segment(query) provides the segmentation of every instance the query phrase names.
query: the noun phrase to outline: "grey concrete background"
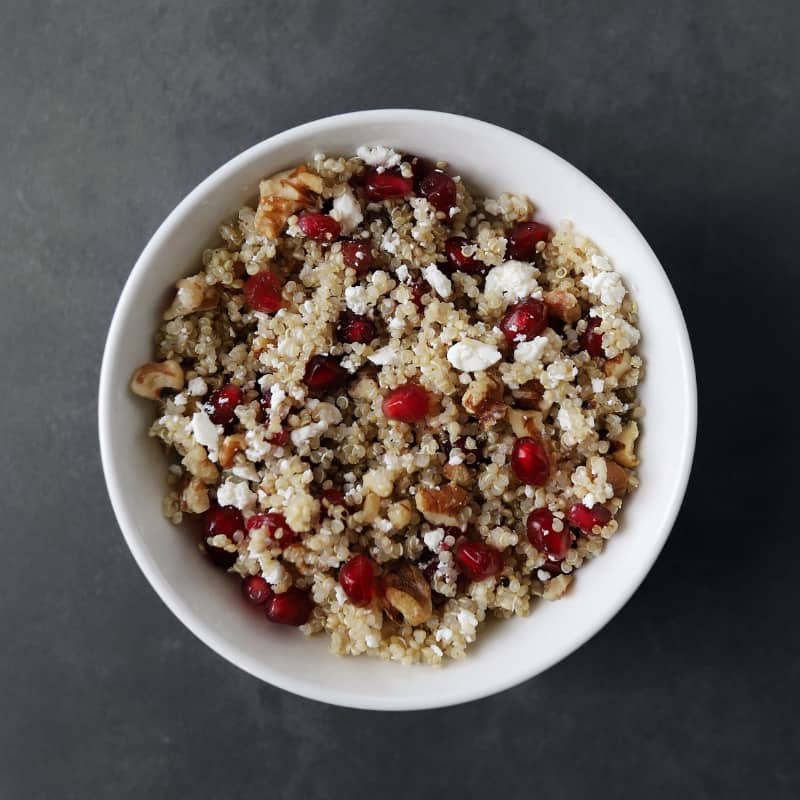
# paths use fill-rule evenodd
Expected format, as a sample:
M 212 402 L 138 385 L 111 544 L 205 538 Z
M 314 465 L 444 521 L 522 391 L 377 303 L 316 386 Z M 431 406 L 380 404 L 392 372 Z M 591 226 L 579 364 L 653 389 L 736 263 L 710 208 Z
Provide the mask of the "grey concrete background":
M 0 582 L 0 798 L 449 797 L 670 798 L 796 797 L 800 794 L 798 578 L 797 512 L 785 480 L 796 475 L 796 404 L 791 387 L 796 365 L 798 141 L 800 137 L 798 6 L 795 2 L 547 3 L 314 3 L 18 2 L 0 2 L 0 152 L 3 290 L 0 295 L 3 570 Z M 307 702 L 267 686 L 227 665 L 184 630 L 150 590 L 124 546 L 105 495 L 95 439 L 96 387 L 101 349 L 116 299 L 133 261 L 162 218 L 200 179 L 239 150 L 290 125 L 347 110 L 393 106 L 441 109 L 481 117 L 530 136 L 569 159 L 604 186 L 633 217 L 660 256 L 684 306 L 696 349 L 701 401 L 700 438 L 693 479 L 681 517 L 662 557 L 636 596 L 600 636 L 541 677 L 491 699 L 448 710 L 403 714 L 370 714 Z

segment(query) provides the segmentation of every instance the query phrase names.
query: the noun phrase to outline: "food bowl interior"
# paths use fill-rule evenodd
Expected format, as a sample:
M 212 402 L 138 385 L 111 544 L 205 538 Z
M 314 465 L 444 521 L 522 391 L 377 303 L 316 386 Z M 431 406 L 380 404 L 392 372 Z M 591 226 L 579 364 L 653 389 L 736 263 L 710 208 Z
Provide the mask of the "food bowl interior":
M 658 261 L 633 224 L 603 192 L 577 170 L 547 150 L 515 134 L 475 120 L 443 114 L 399 110 L 349 114 L 301 126 L 251 148 L 209 177 L 176 208 L 146 247 L 126 285 L 112 323 L 101 375 L 100 433 L 104 470 L 119 524 L 138 563 L 165 603 L 196 635 L 225 658 L 266 681 L 305 696 L 349 706 L 378 709 L 424 708 L 461 702 L 507 688 L 549 667 L 579 646 L 609 620 L 636 589 L 660 551 L 680 506 L 691 462 L 695 427 L 695 385 L 690 347 L 680 310 Z M 640 391 L 647 411 L 639 448 L 641 486 L 623 508 L 620 532 L 612 539 L 602 557 L 585 565 L 567 596 L 555 603 L 538 602 L 529 617 L 509 620 L 481 632 L 466 659 L 437 669 L 423 666 L 407 667 L 373 658 L 340 658 L 328 653 L 326 635 L 306 638 L 295 629 L 272 625 L 242 601 L 237 580 L 212 568 L 198 553 L 195 534 L 174 528 L 160 512 L 168 461 L 158 445 L 145 434 L 153 418 L 153 406 L 127 391 L 132 370 L 152 357 L 153 337 L 173 281 L 199 269 L 202 249 L 215 241 L 218 225 L 257 193 L 258 179 L 308 159 L 314 151 L 347 155 L 363 144 L 383 144 L 430 158 L 445 159 L 473 188 L 492 196 L 504 191 L 525 192 L 538 204 L 538 217 L 553 224 L 567 217 L 606 252 L 638 301 L 646 375 Z

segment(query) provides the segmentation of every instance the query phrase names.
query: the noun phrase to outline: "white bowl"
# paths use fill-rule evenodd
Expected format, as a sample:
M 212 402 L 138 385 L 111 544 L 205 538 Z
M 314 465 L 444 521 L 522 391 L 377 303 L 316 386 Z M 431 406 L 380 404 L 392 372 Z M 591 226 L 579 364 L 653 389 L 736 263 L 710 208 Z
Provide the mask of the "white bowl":
M 194 189 L 164 221 L 143 251 L 124 288 L 111 324 L 100 376 L 99 427 L 102 460 L 111 501 L 130 550 L 156 592 L 183 623 L 217 653 L 258 678 L 295 693 L 325 702 L 366 709 L 419 709 L 455 704 L 499 692 L 534 676 L 567 656 L 603 627 L 634 593 L 660 552 L 678 512 L 690 472 L 696 433 L 696 388 L 692 355 L 686 327 L 672 288 L 658 260 L 633 223 L 607 195 L 578 170 L 543 147 L 507 130 L 465 117 L 419 110 L 378 110 L 341 115 L 306 124 L 270 138 L 229 161 Z M 237 581 L 213 569 L 198 554 L 193 537 L 182 534 L 161 516 L 166 460 L 156 443 L 145 434 L 153 415 L 152 405 L 130 395 L 128 385 L 132 370 L 152 357 L 153 335 L 173 281 L 198 269 L 202 250 L 216 240 L 217 225 L 257 193 L 259 178 L 306 160 L 315 151 L 349 155 L 360 145 L 380 143 L 423 156 L 443 158 L 475 188 L 495 197 L 501 190 L 527 193 L 539 207 L 539 217 L 552 223 L 567 217 L 607 253 L 639 303 L 646 378 L 640 390 L 647 412 L 639 448 L 641 486 L 625 505 L 620 530 L 601 557 L 582 569 L 569 594 L 555 603 L 537 603 L 531 616 L 497 623 L 481 633 L 465 659 L 437 669 L 423 666 L 407 667 L 367 657 L 340 658 L 328 653 L 326 635 L 308 639 L 294 629 L 271 625 L 241 601 Z

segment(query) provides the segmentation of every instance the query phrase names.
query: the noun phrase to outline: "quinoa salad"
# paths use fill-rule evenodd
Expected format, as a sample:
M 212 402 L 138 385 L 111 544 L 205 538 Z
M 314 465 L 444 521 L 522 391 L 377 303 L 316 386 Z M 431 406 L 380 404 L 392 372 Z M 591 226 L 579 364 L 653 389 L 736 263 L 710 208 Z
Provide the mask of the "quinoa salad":
M 221 225 L 219 245 L 204 252 L 196 273 L 178 281 L 156 336 L 155 359 L 135 371 L 130 388 L 158 408 L 149 434 L 162 442 L 171 460 L 163 506 L 169 521 L 186 524 L 175 535 L 196 537 L 200 553 L 239 580 L 244 600 L 269 622 L 297 626 L 307 635 L 325 632 L 334 653 L 434 664 L 463 656 L 486 619 L 529 614 L 537 602 L 557 600 L 568 591 L 578 571 L 617 532 L 625 496 L 637 487 L 635 446 L 643 411 L 636 396 L 642 373 L 636 303 L 605 255 L 566 221 L 553 228 L 536 219 L 532 201 L 520 194 L 476 195 L 448 165 L 379 146 L 363 146 L 352 156 L 314 158 L 261 181 L 259 197 Z

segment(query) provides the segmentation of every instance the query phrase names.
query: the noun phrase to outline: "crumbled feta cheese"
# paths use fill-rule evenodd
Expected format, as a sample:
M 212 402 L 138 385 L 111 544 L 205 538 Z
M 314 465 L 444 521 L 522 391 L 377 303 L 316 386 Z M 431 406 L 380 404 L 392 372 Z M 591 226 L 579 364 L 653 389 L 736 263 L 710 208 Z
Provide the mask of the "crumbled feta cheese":
M 440 528 L 428 531 L 423 534 L 423 540 L 425 544 L 432 552 L 436 553 L 439 551 L 444 535 L 444 530 Z
M 378 647 L 380 642 L 378 637 L 374 634 L 369 634 L 365 636 L 365 643 L 369 649 L 373 649 Z
M 255 493 L 251 491 L 246 482 L 232 480 L 228 479 L 217 487 L 217 503 L 221 506 L 232 506 L 241 510 L 250 510 L 255 507 L 257 498 Z
M 262 560 L 262 574 L 264 578 L 270 585 L 275 586 L 281 583 L 286 575 L 286 570 L 280 562 L 273 560 L 271 560 L 265 565 Z
M 453 633 L 451 629 L 445 627 L 441 627 L 436 630 L 435 637 L 436 641 L 441 642 L 449 643 L 453 638 Z
M 405 283 L 410 280 L 410 273 L 408 267 L 404 264 L 399 265 L 395 272 L 397 277 L 401 282 Z
M 594 268 L 605 271 L 612 270 L 607 257 L 598 255 L 593 255 L 590 260 L 590 261 Z
M 404 330 L 406 326 L 406 323 L 404 319 L 394 316 L 389 321 L 388 325 L 388 329 L 393 332 L 396 332 Z
M 335 588 L 335 592 L 336 600 L 340 605 L 344 605 L 348 602 L 348 598 L 346 593 L 341 585 L 337 584 Z
M 548 338 L 544 336 L 539 336 L 530 341 L 524 341 L 517 344 L 514 354 L 514 361 L 528 364 L 533 364 L 539 361 L 549 342 Z
M 463 372 L 475 372 L 487 369 L 501 359 L 501 355 L 497 348 L 492 345 L 470 338 L 466 338 L 448 348 L 447 358 L 453 367 Z
M 501 296 L 508 302 L 530 296 L 538 296 L 542 293 L 536 279 L 538 271 L 531 263 L 512 260 L 492 268 L 486 275 L 484 293 L 488 296 Z
M 259 480 L 258 474 L 255 468 L 252 464 L 246 464 L 244 465 L 238 465 L 233 467 L 231 471 L 233 475 L 247 481 L 255 482 Z
M 600 378 L 592 378 L 591 381 L 592 389 L 595 394 L 601 393 L 604 389 L 604 380 Z
M 441 648 L 437 645 L 433 643 L 430 647 L 432 652 L 439 657 L 443 657 L 443 652 Z
M 392 228 L 390 228 L 384 232 L 381 242 L 381 249 L 395 256 L 401 243 L 400 235 Z
M 194 413 L 191 422 L 191 427 L 192 433 L 196 441 L 207 448 L 209 453 L 209 457 L 212 461 L 216 461 L 219 444 L 219 439 L 223 431 L 222 427 L 214 425 L 207 413 L 202 410 Z
M 368 356 L 368 360 L 374 364 L 380 366 L 390 365 L 396 362 L 399 352 L 399 351 L 396 345 L 389 344 L 379 349 L 372 354 Z
M 357 147 L 356 156 L 366 164 L 372 166 L 386 168 L 390 168 L 399 165 L 402 159 L 401 155 L 391 148 L 383 146 L 364 146 Z
M 340 223 L 343 234 L 350 234 L 363 220 L 363 215 L 361 207 L 349 186 L 345 186 L 344 192 L 333 199 L 333 207 L 329 215 Z
M 367 292 L 365 287 L 356 285 L 345 289 L 345 301 L 348 309 L 356 314 L 363 315 L 367 313 L 369 306 Z
M 568 447 L 580 443 L 591 434 L 594 421 L 593 417 L 586 418 L 581 411 L 579 402 L 574 400 L 563 400 L 557 416 L 557 422 L 561 428 L 563 441 Z
M 177 394 L 173 397 L 172 402 L 176 407 L 183 408 L 187 403 L 187 398 L 186 393 L 182 392 Z
M 586 493 L 580 502 L 588 508 L 592 508 L 597 502 L 594 496 L 591 492 Z
M 626 293 L 626 290 L 618 273 L 611 271 L 603 271 L 593 274 L 587 274 L 581 279 L 581 283 L 587 287 L 590 293 L 598 297 L 603 305 L 614 307 L 619 307 Z
M 425 279 L 441 298 L 446 299 L 450 297 L 452 293 L 452 282 L 434 263 L 422 269 L 422 272 Z
M 207 385 L 205 381 L 202 377 L 198 376 L 191 379 L 187 385 L 187 389 L 190 396 L 202 396 L 206 394 L 207 390 Z

